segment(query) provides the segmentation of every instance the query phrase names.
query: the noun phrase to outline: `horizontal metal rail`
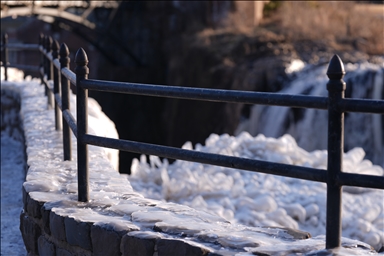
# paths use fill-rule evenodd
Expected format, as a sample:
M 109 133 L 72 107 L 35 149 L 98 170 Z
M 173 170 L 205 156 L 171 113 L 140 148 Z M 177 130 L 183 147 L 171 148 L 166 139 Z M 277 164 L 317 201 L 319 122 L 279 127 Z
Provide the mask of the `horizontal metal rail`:
M 47 80 L 47 78 L 45 75 L 42 80 L 42 82 L 46 87 L 46 88 L 50 90 L 50 92 L 52 92 L 53 86 L 51 83 L 52 80 Z
M 59 107 L 62 112 L 62 114 L 64 118 L 68 124 L 68 125 L 72 131 L 76 138 L 77 138 L 77 126 L 76 121 L 72 114 L 71 114 L 70 110 L 67 109 L 63 110 L 62 108 L 62 104 L 61 97 L 59 93 L 57 93 L 53 96 L 55 96 L 55 100 Z
M 61 69 L 61 74 L 65 76 L 71 83 L 72 84 L 75 86 L 76 86 L 76 74 L 70 70 L 71 69 L 65 67 Z
M 215 165 L 218 166 L 233 168 L 282 176 L 302 179 L 320 182 L 326 182 L 326 171 L 318 169 L 270 162 L 244 158 L 202 152 L 171 147 L 126 140 L 107 138 L 86 134 L 82 139 L 83 143 L 104 147 L 112 148 L 135 153 L 153 155 L 169 158 Z
M 28 65 L 14 64 L 8 64 L 7 67 L 10 68 L 15 68 L 20 69 L 26 71 L 40 72 L 39 71 L 39 67 L 37 66 Z
M 37 44 L 31 44 L 15 43 L 8 43 L 6 46 L 7 49 L 12 50 L 37 50 L 39 49 L 39 45 Z M 1 45 L 1 49 L 2 48 L 5 46 Z
M 55 67 L 59 70 L 60 70 L 61 66 L 60 68 L 60 63 L 58 59 L 55 59 L 52 61 Z
M 69 126 L 76 138 L 78 137 L 77 128 L 77 124 L 75 119 L 71 113 L 68 109 L 62 111 L 64 117 Z
M 50 62 L 54 61 L 53 60 L 52 53 L 51 52 L 47 53 L 45 51 L 45 55 Z
M 384 176 L 368 175 L 359 174 L 353 173 L 340 172 L 337 178 L 338 185 L 342 185 L 353 186 L 371 188 L 380 189 L 384 189 Z
M 371 113 L 384 114 L 384 101 L 382 100 L 378 100 L 368 99 L 370 100 L 364 99 L 359 99 L 345 98 L 341 100 L 340 99 L 339 105 L 340 109 L 345 112 L 358 112 Z
M 44 86 L 46 91 L 46 94 L 48 102 L 48 108 L 52 107 L 52 105 L 54 100 L 53 87 L 52 80 L 48 80 L 46 75 L 45 75 L 41 77 L 41 82 Z
M 62 109 L 62 104 L 61 97 L 59 93 L 55 93 L 54 96 L 54 98 L 56 102 L 57 103 L 59 108 L 60 108 L 61 111 Z
M 86 134 L 83 138 L 83 142 L 91 145 L 116 149 L 140 154 L 155 155 L 166 158 L 182 160 L 238 169 L 287 177 L 326 183 L 326 170 L 277 163 L 252 159 L 243 158 L 189 150 L 138 142 L 134 141 L 113 139 Z M 365 175 L 350 173 L 346 173 L 340 172 L 338 182 L 340 185 L 344 185 L 378 189 L 384 189 L 384 176 Z
M 209 101 L 234 103 L 257 104 L 270 105 L 285 106 L 301 108 L 327 109 L 328 103 L 328 98 L 323 97 L 300 95 L 295 95 L 275 93 L 266 93 L 246 91 L 224 90 L 199 88 L 172 86 L 158 85 L 131 83 L 104 81 L 88 79 L 81 81 L 81 86 L 85 89 L 108 92 L 153 96 L 186 99 Z
M 186 87 L 158 85 L 131 83 L 104 81 L 100 80 L 87 79 L 81 81 L 81 86 L 85 89 L 108 92 L 142 95 L 150 96 L 163 97 L 210 101 L 235 103 L 256 104 L 302 108 L 328 109 L 328 98 L 324 97 L 301 95 L 297 95 L 274 93 L 268 93 L 244 91 L 224 90 Z M 360 112 L 384 114 L 384 101 L 380 100 L 348 99 L 341 99 L 339 103 L 341 109 L 346 112 Z

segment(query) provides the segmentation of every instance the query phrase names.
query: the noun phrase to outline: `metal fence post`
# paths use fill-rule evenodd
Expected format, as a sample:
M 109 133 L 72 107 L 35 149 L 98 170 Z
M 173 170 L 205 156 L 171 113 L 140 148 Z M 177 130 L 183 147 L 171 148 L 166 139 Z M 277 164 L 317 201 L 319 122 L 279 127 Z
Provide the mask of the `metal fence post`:
M 48 69 L 47 64 L 48 61 L 45 55 L 47 53 L 46 48 L 47 48 L 47 44 L 48 36 L 44 36 L 42 43 L 43 49 L 43 79 L 45 79 L 45 75 L 48 73 Z M 48 89 L 46 85 L 44 85 L 45 91 L 45 96 L 49 97 L 48 96 Z
M 71 137 L 70 130 L 69 126 L 65 120 L 63 116 L 62 118 L 62 122 L 63 126 L 62 128 L 63 142 L 63 147 L 64 161 L 67 160 L 71 160 L 72 153 L 71 150 L 72 145 L 71 144 Z M 62 106 L 62 110 L 69 110 L 70 108 L 70 103 L 69 99 L 70 91 L 70 84 L 67 78 L 63 75 L 61 75 L 61 84 Z M 70 60 L 69 55 L 69 51 L 67 45 L 64 43 L 62 43 L 60 49 L 60 63 L 61 69 L 65 68 L 69 68 L 69 64 Z
M 47 57 L 47 68 L 46 72 L 47 76 L 47 80 L 52 80 L 53 67 L 51 62 Z M 52 43 L 53 41 L 51 36 L 47 36 L 46 39 L 46 52 L 47 54 L 52 53 Z
M 2 38 L 3 42 L 2 41 L 3 47 L 3 56 L 4 64 L 3 62 L 4 68 L 4 80 L 7 81 L 8 79 L 8 72 L 7 67 L 9 63 L 8 55 L 8 51 L 7 47 L 8 43 L 8 35 L 5 33 L 4 33 Z
M 53 64 L 53 76 L 54 86 L 53 90 L 54 94 L 60 94 L 61 89 L 60 88 L 60 75 L 58 67 L 57 69 Z M 62 125 L 61 121 L 62 117 L 61 116 L 61 112 L 59 108 L 58 104 L 55 99 L 54 101 L 55 117 L 55 126 L 56 130 L 60 130 L 62 129 Z M 58 43 L 55 39 L 52 44 L 52 58 L 53 60 L 58 59 L 59 51 L 59 45 Z
M 44 73 L 44 55 L 42 51 L 40 49 L 40 60 L 39 73 L 41 80 L 41 84 L 43 84 L 44 74 L 42 74 L 41 73 L 41 68 L 43 68 L 43 73 Z M 42 48 L 43 51 L 44 49 L 44 36 L 41 32 L 39 35 L 39 46 L 43 47 Z
M 346 83 L 341 79 L 345 76 L 344 66 L 339 56 L 334 55 L 329 64 L 327 75 L 330 80 L 327 84 L 327 90 L 329 91 L 328 102 L 328 150 L 327 193 L 326 226 L 326 248 L 328 249 L 340 247 L 341 243 L 341 227 L 342 205 L 342 187 L 337 182 L 337 177 L 342 170 L 344 145 L 344 114 L 338 106 L 340 99 L 344 98 L 344 92 L 346 88 Z
M 87 56 L 82 47 L 77 52 L 75 58 L 76 67 L 75 70 L 76 75 L 77 115 L 77 139 L 78 173 L 78 200 L 86 203 L 89 199 L 89 185 L 88 181 L 89 177 L 88 162 L 88 145 L 83 142 L 83 136 L 87 133 L 88 127 L 88 107 L 87 103 L 88 99 L 88 90 L 82 88 L 81 81 L 88 78 L 89 70 L 87 66 L 88 62 Z
M 46 92 L 48 103 L 48 108 L 51 108 L 53 105 L 53 97 L 51 90 L 50 90 L 48 81 L 51 80 L 52 80 L 53 66 L 52 62 L 46 56 L 46 69 L 45 71 L 47 75 L 47 87 L 48 87 Z M 51 36 L 47 36 L 46 39 L 45 44 L 46 42 L 46 54 L 52 53 L 51 52 L 52 38 Z

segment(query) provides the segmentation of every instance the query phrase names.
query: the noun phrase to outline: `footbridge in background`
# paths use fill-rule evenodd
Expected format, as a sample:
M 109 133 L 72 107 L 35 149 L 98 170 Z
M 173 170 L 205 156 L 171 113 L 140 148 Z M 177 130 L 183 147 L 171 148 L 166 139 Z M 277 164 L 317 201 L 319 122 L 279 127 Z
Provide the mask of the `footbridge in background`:
M 34 17 L 61 29 L 63 29 L 75 34 L 92 45 L 114 65 L 131 66 L 142 66 L 140 59 L 121 41 L 113 28 L 117 23 L 121 22 L 121 17 L 120 12 L 124 9 L 132 7 L 129 2 L 109 0 L 110 1 L 1 1 L 1 19 L 13 18 L 14 19 L 20 16 Z M 129 63 L 121 63 L 121 54 L 130 56 Z

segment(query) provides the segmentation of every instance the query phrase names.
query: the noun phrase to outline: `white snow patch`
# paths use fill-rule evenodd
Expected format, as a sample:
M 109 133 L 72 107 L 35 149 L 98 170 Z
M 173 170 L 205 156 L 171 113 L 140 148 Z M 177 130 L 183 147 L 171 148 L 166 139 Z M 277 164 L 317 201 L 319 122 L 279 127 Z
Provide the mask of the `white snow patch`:
M 305 64 L 302 60 L 298 59 L 293 59 L 291 63 L 286 67 L 285 71 L 287 74 L 291 74 L 302 70 L 305 66 Z

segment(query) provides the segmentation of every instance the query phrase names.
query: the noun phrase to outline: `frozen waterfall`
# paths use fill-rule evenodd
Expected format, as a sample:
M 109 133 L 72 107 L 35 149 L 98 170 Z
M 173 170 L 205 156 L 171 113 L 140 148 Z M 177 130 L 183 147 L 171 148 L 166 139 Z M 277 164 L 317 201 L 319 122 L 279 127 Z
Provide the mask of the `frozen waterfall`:
M 238 135 L 243 131 L 247 131 L 252 135 L 263 134 L 268 137 L 273 137 L 277 138 L 287 133 L 292 135 L 296 140 L 299 146 L 309 151 L 327 148 L 327 131 L 328 123 L 327 119 L 328 115 L 327 111 L 311 109 L 296 109 L 285 107 L 255 105 L 251 108 L 250 117 L 239 125 L 235 134 Z M 366 158 L 379 165 L 384 166 L 384 116 L 376 114 L 356 113 L 345 113 L 345 151 L 351 150 L 355 147 L 362 147 L 366 153 Z M 380 65 L 373 64 L 367 62 L 355 64 L 345 64 L 346 73 L 344 80 L 347 85 L 345 96 L 347 98 L 374 99 L 384 99 L 384 62 Z M 315 66 L 307 65 L 299 72 L 292 74 L 297 77 L 287 84 L 280 92 L 288 94 L 300 94 L 318 96 L 328 96 L 326 85 L 328 81 L 326 74 L 327 65 Z

